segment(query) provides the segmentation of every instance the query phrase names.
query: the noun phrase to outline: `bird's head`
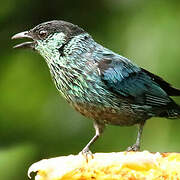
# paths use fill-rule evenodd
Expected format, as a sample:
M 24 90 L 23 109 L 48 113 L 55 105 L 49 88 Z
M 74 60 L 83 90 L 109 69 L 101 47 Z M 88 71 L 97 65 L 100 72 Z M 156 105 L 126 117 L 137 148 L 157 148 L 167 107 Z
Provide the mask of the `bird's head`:
M 33 41 L 24 42 L 13 47 L 16 48 L 30 48 L 36 50 L 42 54 L 47 54 L 49 51 L 52 55 L 52 53 L 58 50 L 68 43 L 73 37 L 85 32 L 83 29 L 78 27 L 78 26 L 68 22 L 58 20 L 55 20 L 47 22 L 38 25 L 30 30 L 19 33 L 13 36 L 12 39 L 18 39 L 27 38 L 32 40 Z

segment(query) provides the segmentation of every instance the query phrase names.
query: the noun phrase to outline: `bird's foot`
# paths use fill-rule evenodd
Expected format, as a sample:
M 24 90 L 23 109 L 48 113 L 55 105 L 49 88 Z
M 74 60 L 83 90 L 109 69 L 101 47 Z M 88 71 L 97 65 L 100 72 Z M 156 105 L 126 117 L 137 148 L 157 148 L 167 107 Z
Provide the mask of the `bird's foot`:
M 134 144 L 134 145 L 127 148 L 127 151 L 140 151 L 140 146 L 138 144 Z
M 91 158 L 92 160 L 94 157 L 92 153 L 89 149 L 90 148 L 85 147 L 79 154 L 83 155 L 85 158 L 87 163 Z

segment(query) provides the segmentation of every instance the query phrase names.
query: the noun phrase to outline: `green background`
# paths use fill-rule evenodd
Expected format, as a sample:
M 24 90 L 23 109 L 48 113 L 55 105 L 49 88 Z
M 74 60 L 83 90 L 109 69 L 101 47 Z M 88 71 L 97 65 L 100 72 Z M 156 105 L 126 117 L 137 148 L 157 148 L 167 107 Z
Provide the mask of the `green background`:
M 59 94 L 51 80 L 48 69 L 42 57 L 36 53 L 28 50 L 15 50 L 11 47 L 21 41 L 13 41 L 10 39 L 13 34 L 29 29 L 42 22 L 55 19 L 59 19 L 69 21 L 80 26 L 90 33 L 94 38 L 98 42 L 118 53 L 133 60 L 137 64 L 162 77 L 175 86 L 180 88 L 180 1 L 170 0 L 153 0 L 149 1 L 141 0 L 59 0 L 55 1 L 41 0 L 36 1 L 24 0 L 6 0 L 1 2 L 0 11 L 0 80 L 0 179 L 5 180 L 22 180 L 27 179 L 27 171 L 29 166 L 40 159 L 72 154 L 77 154 L 86 144 L 94 134 L 94 130 L 92 125 L 92 121 L 85 118 L 71 108 Z M 180 151 L 180 120 L 170 120 L 154 118 L 148 121 L 144 129 L 143 137 L 142 150 L 169 152 Z M 135 127 L 128 127 L 108 126 L 103 135 L 92 147 L 92 152 L 102 152 L 123 151 L 135 141 L 137 131 Z M 175 100 L 180 103 L 180 97 Z

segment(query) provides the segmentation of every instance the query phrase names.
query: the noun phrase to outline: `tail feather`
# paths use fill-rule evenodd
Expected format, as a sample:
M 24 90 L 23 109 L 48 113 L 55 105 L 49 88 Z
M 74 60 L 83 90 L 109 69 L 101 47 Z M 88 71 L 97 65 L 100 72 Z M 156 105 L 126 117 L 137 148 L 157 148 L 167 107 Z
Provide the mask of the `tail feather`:
M 180 106 L 177 104 L 173 102 L 174 103 L 170 106 L 168 108 L 165 112 L 164 110 L 162 113 L 161 112 L 159 116 L 161 117 L 165 117 L 171 119 L 180 119 Z

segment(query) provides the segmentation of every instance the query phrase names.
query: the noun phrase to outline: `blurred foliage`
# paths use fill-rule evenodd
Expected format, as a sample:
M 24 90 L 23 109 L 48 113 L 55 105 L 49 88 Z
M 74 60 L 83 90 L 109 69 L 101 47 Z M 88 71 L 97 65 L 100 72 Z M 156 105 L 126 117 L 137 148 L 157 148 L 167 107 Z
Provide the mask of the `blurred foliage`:
M 12 46 L 18 42 L 12 42 L 10 38 L 13 34 L 26 30 L 42 22 L 55 19 L 60 19 L 69 21 L 82 27 L 90 33 L 94 38 L 98 42 L 120 54 L 129 58 L 141 66 L 161 76 L 175 86 L 180 88 L 180 38 L 179 34 L 180 30 L 180 1 L 176 0 L 153 0 L 149 1 L 141 0 L 101 0 L 97 1 L 93 0 L 89 1 L 77 0 L 46 1 L 42 0 L 35 1 L 11 0 L 1 1 L 0 12 L 0 37 L 1 39 L 0 50 L 1 57 L 0 70 L 0 175 L 2 180 L 22 180 L 27 178 L 26 173 L 30 164 L 41 159 L 55 156 L 66 155 L 72 153 L 76 154 L 82 149 L 94 134 L 92 122 L 83 117 L 72 109 L 57 92 L 52 82 L 46 65 L 42 57 L 35 53 L 27 50 L 13 50 Z M 179 131 L 180 127 L 180 121 L 154 118 L 146 123 L 143 139 L 142 149 L 147 149 L 151 151 L 180 151 Z M 108 126 L 102 137 L 96 142 L 92 148 L 93 151 L 107 152 L 114 151 L 122 151 L 134 142 L 136 135 L 136 127 L 122 127 Z M 175 99 L 180 103 L 180 98 Z

